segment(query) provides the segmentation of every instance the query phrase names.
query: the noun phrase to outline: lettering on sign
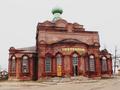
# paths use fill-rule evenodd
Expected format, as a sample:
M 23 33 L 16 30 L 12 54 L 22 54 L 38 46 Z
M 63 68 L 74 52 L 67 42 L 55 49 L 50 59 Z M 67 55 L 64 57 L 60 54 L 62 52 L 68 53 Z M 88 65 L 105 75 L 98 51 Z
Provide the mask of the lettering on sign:
M 74 51 L 81 52 L 85 52 L 85 49 L 83 48 L 62 48 L 62 51 L 67 51 L 65 52 Z

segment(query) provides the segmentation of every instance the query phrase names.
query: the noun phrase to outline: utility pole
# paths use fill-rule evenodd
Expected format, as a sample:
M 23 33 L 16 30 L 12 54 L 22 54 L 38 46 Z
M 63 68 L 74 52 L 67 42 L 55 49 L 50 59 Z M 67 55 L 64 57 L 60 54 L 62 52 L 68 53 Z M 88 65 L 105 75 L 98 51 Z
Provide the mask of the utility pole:
M 117 51 L 117 47 L 115 45 L 115 55 L 114 66 L 114 75 L 116 71 L 116 66 L 117 54 L 116 55 Z

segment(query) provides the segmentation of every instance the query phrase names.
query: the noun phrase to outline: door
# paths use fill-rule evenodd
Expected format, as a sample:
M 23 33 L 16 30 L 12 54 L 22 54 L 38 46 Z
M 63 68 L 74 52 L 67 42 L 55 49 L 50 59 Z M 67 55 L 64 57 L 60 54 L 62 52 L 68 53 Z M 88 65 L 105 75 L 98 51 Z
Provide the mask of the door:
M 61 54 L 57 54 L 56 57 L 57 64 L 56 62 L 57 70 L 57 76 L 62 76 L 62 55 Z
M 73 68 L 73 76 L 77 76 L 78 74 L 78 65 L 74 65 Z
M 72 57 L 72 61 L 73 71 L 73 76 L 77 76 L 78 74 L 78 56 L 75 52 Z

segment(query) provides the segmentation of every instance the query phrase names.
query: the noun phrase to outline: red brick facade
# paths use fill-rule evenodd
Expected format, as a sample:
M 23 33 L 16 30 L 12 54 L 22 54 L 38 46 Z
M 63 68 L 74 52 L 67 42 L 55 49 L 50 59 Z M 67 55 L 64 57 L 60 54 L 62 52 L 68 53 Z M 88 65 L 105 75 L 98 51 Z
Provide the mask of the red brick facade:
M 46 21 L 42 23 L 38 23 L 37 27 L 36 38 L 36 46 L 27 48 L 16 49 L 12 47 L 9 51 L 9 79 L 28 80 L 35 80 L 39 79 L 43 77 L 53 77 L 60 76 L 58 77 L 75 76 L 80 76 L 80 75 L 92 78 L 95 77 L 111 76 L 112 74 L 112 62 L 111 55 L 106 49 L 101 51 L 100 50 L 100 45 L 98 32 L 94 31 L 85 31 L 85 30 L 82 25 L 80 25 L 76 23 L 70 23 L 65 20 L 61 19 L 59 19 L 54 22 L 48 21 Z M 29 63 L 26 63 L 27 61 L 26 59 L 24 64 L 23 62 L 23 68 L 22 65 L 22 57 L 24 56 L 28 56 L 28 58 Z M 16 57 L 14 62 L 12 62 L 12 56 Z M 14 73 L 11 72 L 12 68 Z

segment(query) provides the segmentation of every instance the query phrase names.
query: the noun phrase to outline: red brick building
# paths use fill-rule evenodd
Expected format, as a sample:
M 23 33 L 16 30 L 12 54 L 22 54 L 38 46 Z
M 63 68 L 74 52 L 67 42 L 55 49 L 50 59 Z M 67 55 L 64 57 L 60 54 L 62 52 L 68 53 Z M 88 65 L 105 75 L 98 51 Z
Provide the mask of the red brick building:
M 100 77 L 109 76 L 109 78 L 112 74 L 112 63 L 111 54 L 105 49 L 100 51 L 100 47 L 99 36 L 97 31 L 85 31 L 85 29 L 82 24 L 75 23 L 71 23 L 59 17 L 60 14 L 62 14 L 62 10 L 60 9 L 55 9 L 51 12 L 55 15 L 55 18 L 51 21 L 46 21 L 42 23 L 38 23 L 37 27 L 36 38 L 36 46 L 32 47 L 22 48 L 17 49 L 13 47 L 12 46 L 9 50 L 9 79 L 26 80 L 37 80 L 43 77 L 55 77 L 60 76 L 58 77 L 73 76 L 80 76 L 80 75 L 92 78 L 95 77 Z

